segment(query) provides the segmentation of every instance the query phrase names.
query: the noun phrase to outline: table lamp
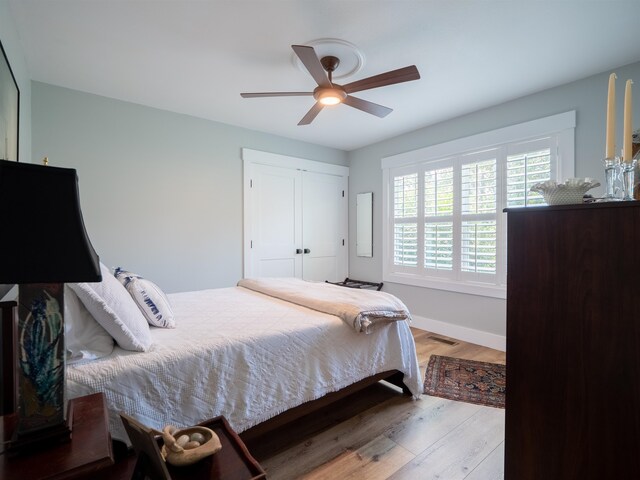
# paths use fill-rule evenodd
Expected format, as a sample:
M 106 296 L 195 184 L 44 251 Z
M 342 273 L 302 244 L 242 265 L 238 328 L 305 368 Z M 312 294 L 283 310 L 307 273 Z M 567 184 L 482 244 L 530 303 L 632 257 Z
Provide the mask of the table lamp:
M 0 216 L 3 226 L 0 236 L 0 284 L 19 284 L 17 337 L 15 341 L 16 374 L 18 387 L 17 427 L 8 449 L 21 451 L 24 447 L 47 442 L 53 443 L 70 439 L 73 413 L 66 411 L 65 398 L 64 295 L 64 282 L 101 282 L 99 260 L 86 233 L 80 207 L 76 169 L 62 168 L 0 160 Z

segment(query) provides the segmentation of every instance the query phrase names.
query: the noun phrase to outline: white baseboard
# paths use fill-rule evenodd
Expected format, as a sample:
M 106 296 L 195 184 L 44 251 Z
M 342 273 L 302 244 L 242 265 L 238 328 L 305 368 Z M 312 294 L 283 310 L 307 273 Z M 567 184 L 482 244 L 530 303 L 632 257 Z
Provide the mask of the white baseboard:
M 506 336 L 503 336 L 487 332 L 440 321 L 413 315 L 411 326 L 420 329 L 461 340 L 467 342 L 484 346 L 502 351 L 506 351 Z

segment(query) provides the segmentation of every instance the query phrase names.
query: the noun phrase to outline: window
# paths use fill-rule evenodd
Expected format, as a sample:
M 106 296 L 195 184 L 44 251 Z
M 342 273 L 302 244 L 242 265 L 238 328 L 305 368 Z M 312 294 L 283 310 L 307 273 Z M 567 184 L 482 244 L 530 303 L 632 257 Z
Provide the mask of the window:
M 504 298 L 506 279 L 506 219 L 502 212 L 504 208 L 544 205 L 541 194 L 530 192 L 531 186 L 538 182 L 573 176 L 573 130 L 575 123 L 575 112 L 560 115 L 383 159 L 385 205 L 383 243 L 384 280 L 388 281 Z

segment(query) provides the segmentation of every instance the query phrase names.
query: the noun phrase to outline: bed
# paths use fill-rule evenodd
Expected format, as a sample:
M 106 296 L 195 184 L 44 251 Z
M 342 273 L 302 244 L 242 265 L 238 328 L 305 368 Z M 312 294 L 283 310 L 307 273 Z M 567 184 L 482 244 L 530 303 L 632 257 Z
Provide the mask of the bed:
M 112 439 L 129 442 L 118 414 L 124 412 L 150 427 L 160 429 L 166 425 L 189 426 L 223 414 L 238 433 L 256 428 L 313 402 L 393 374 L 396 382 L 401 379 L 405 390 L 417 398 L 422 392 L 422 383 L 413 339 L 407 321 L 392 321 L 376 327 L 368 334 L 359 332 L 338 316 L 325 313 L 240 286 L 226 288 L 167 295 L 175 320 L 175 328 L 149 328 L 151 343 L 146 352 L 128 351 L 116 345 L 110 354 L 97 359 L 69 364 L 66 371 L 67 397 L 72 398 L 98 392 L 104 392 L 109 412 L 109 423 Z M 349 290 L 341 287 L 329 286 L 339 290 Z

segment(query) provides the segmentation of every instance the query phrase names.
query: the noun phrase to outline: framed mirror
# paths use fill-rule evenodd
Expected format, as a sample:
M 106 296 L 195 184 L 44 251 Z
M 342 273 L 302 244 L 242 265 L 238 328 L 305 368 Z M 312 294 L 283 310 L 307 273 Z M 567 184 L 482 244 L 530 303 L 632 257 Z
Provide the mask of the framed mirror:
M 20 94 L 19 89 L 6 55 L 4 48 L 0 41 L 0 159 L 18 161 L 18 150 L 19 108 Z
M 373 233 L 373 192 L 357 193 L 356 206 L 356 221 L 357 225 L 356 238 L 356 255 L 360 257 L 373 257 L 372 245 Z

